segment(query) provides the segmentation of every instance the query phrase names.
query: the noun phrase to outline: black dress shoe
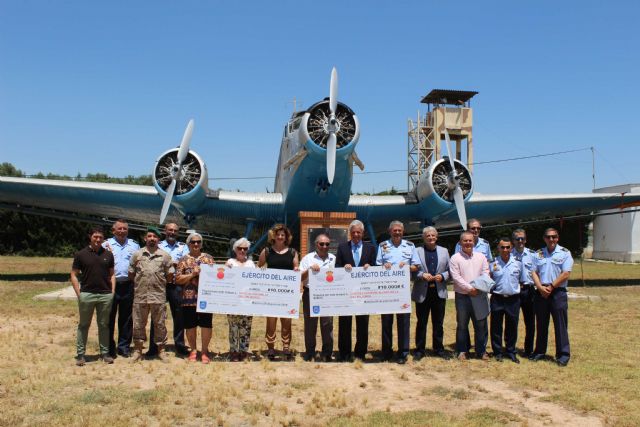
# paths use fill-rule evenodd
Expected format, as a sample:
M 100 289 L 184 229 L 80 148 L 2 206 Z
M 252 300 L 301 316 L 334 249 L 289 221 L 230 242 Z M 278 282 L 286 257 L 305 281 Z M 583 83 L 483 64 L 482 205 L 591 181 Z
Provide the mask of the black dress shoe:
M 556 362 L 560 367 L 566 367 L 569 361 L 570 360 L 562 359 L 557 359 Z
M 547 356 L 544 354 L 540 354 L 534 353 L 529 356 L 529 360 L 534 361 L 538 361 L 542 360 Z
M 332 356 L 330 355 L 326 355 L 326 354 L 321 356 L 321 361 L 327 363 L 332 362 Z
M 131 354 L 130 353 L 129 351 L 119 350 L 117 352 L 118 355 L 123 357 L 125 358 L 129 358 Z
M 406 364 L 407 360 L 407 358 L 403 356 L 399 357 L 396 361 L 398 364 L 402 365 Z
M 415 354 L 414 352 L 413 359 L 415 361 L 419 361 L 425 357 L 425 354 L 422 352 L 416 352 Z
M 177 346 L 175 350 L 176 354 L 183 356 L 185 356 L 189 355 L 190 352 L 188 347 L 184 346 Z
M 502 354 L 499 354 L 495 355 L 495 360 L 498 362 L 503 362 L 503 358 L 504 358 Z
M 520 361 L 515 354 L 509 354 L 508 356 L 511 361 L 519 365 Z

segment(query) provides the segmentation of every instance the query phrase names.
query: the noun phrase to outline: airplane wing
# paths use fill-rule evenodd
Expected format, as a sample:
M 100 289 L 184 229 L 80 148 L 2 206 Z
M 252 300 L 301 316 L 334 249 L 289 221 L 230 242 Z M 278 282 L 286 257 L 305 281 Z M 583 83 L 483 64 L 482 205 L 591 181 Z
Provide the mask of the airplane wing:
M 111 220 L 122 218 L 143 224 L 157 224 L 163 201 L 155 187 L 149 186 L 25 178 L 0 177 L 0 207 L 61 218 L 93 219 L 98 220 L 102 219 Z M 198 218 L 195 227 L 225 236 L 232 229 L 244 231 L 248 224 L 252 222 L 256 226 L 269 226 L 282 219 L 282 195 L 278 193 L 254 193 L 208 190 L 198 204 L 172 205 L 167 216 L 168 221 L 184 223 L 184 215 L 192 215 Z
M 640 194 L 604 193 L 581 193 L 583 194 L 497 195 L 487 195 L 473 194 L 465 203 L 467 218 L 476 218 L 486 225 L 514 221 L 564 217 L 572 215 L 585 214 L 608 209 L 625 208 L 640 205 Z M 410 233 L 420 232 L 420 228 L 425 224 L 432 224 L 439 228 L 458 228 L 460 224 L 458 214 L 454 203 L 443 204 L 441 200 L 429 198 L 420 201 L 410 193 L 406 195 L 376 196 L 352 196 L 349 203 L 349 210 L 357 212 L 357 217 L 364 222 L 376 225 L 376 229 L 385 228 L 393 219 L 405 222 L 405 232 Z

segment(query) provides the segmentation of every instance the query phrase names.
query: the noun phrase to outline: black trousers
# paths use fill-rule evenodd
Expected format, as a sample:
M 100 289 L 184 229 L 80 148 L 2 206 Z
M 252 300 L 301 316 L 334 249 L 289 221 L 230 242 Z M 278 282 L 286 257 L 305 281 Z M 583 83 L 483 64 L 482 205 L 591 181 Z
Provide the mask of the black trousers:
M 502 354 L 515 356 L 516 348 L 520 302 L 520 295 L 504 296 L 494 294 L 490 300 L 491 314 L 490 325 L 491 343 L 494 355 L 498 355 Z M 503 334 L 503 321 L 504 323 L 504 339 L 505 347 L 502 346 Z
M 338 340 L 339 357 L 343 360 L 348 360 L 352 354 L 352 322 L 353 316 L 340 316 L 338 320 L 339 325 Z M 369 315 L 355 315 L 356 323 L 356 343 L 353 353 L 356 358 L 364 359 L 368 349 L 368 335 Z
M 184 327 L 182 311 L 182 285 L 167 285 L 166 292 L 167 302 L 169 302 L 170 309 L 173 321 L 173 338 L 176 352 L 177 351 L 185 348 L 184 335 Z M 157 346 L 154 340 L 154 326 L 152 321 L 151 323 L 151 327 L 149 351 L 152 354 L 157 353 Z
M 444 351 L 443 339 L 444 335 L 443 327 L 443 323 L 445 315 L 446 303 L 446 299 L 439 298 L 435 285 L 430 286 L 427 291 L 427 296 L 422 303 L 415 302 L 415 308 L 417 321 L 415 334 L 416 352 L 424 354 L 426 349 L 426 337 L 429 313 L 431 313 L 432 327 L 432 347 L 435 352 Z
M 132 341 L 133 331 L 132 310 L 134 294 L 134 284 L 130 281 L 126 281 L 116 283 L 115 293 L 111 309 L 109 320 L 109 327 L 110 341 L 109 352 L 112 356 L 116 356 L 116 351 L 123 353 L 129 353 Z M 115 334 L 116 316 L 118 327 L 118 338 L 116 347 Z
M 410 328 L 410 313 L 403 313 L 401 314 L 385 314 L 381 315 L 382 331 L 382 354 L 384 359 L 391 359 L 393 355 L 393 330 L 394 316 L 397 318 L 397 325 L 398 357 L 406 358 L 409 354 Z
M 305 287 L 303 294 L 304 333 L 305 345 L 306 353 L 309 358 L 315 356 L 316 346 L 316 339 L 318 323 L 320 319 L 320 324 L 322 343 L 322 356 L 331 356 L 333 352 L 333 317 L 310 317 L 310 302 L 309 289 Z
M 566 288 L 556 288 L 546 300 L 537 292 L 534 300 L 536 316 L 536 327 L 537 333 L 535 351 L 536 354 L 546 354 L 548 339 L 549 316 L 553 319 L 556 349 L 556 359 L 562 361 L 568 362 L 570 358 L 570 348 L 568 332 L 568 302 Z
M 533 353 L 535 333 L 535 322 L 534 297 L 536 293 L 535 286 L 533 285 L 523 285 L 520 289 L 520 308 L 525 326 L 524 353 L 528 355 Z

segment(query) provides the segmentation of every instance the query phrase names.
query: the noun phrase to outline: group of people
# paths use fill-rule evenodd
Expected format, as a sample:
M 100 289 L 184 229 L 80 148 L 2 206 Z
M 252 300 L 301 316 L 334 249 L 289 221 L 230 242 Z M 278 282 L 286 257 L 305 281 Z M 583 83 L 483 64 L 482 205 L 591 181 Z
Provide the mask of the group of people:
M 411 298 L 415 304 L 416 323 L 414 361 L 425 357 L 429 314 L 432 322 L 432 347 L 435 355 L 449 360 L 450 354 L 444 347 L 444 323 L 448 282 L 453 281 L 457 324 L 455 347 L 456 357 L 463 361 L 471 357 L 470 320 L 473 324 L 475 358 L 488 360 L 489 323 L 494 360 L 519 362 L 516 352 L 519 314 L 522 310 L 525 327 L 523 355 L 534 361 L 546 358 L 549 318 L 553 318 L 556 343 L 555 362 L 566 367 L 570 357 L 567 323 L 567 283 L 573 262 L 570 252 L 558 244 L 559 232 L 551 227 L 544 232 L 545 247 L 537 251 L 526 248 L 526 232 L 521 228 L 499 241 L 495 260 L 488 242 L 480 237 L 481 225 L 477 219 L 470 219 L 451 257 L 446 248 L 438 245 L 438 231 L 432 226 L 423 229 L 423 245 L 417 246 L 403 238 L 404 227 L 401 221 L 392 221 L 388 229 L 390 237 L 378 246 L 364 240 L 364 224 L 356 219 L 349 226 L 350 240 L 339 244 L 335 255 L 329 252 L 330 237 L 323 233 L 315 236 L 315 250 L 301 258 L 291 246 L 292 234 L 284 224 L 277 224 L 268 231 L 268 245 L 260 252 L 257 265 L 249 258 L 250 242 L 244 237 L 233 243 L 233 257 L 225 261 L 228 268 L 270 268 L 301 271 L 304 322 L 304 360 L 332 361 L 334 356 L 333 317 L 311 317 L 308 283 L 310 271 L 316 272 L 323 268 L 344 268 L 382 266 L 386 268 L 410 266 L 413 279 Z M 166 301 L 172 313 L 175 350 L 190 361 L 197 362 L 197 327 L 201 334 L 200 361 L 205 364 L 211 362 L 208 349 L 212 334 L 212 314 L 196 311 L 200 266 L 216 264 L 213 257 L 202 250 L 203 238 L 199 233 L 190 233 L 185 244 L 177 241 L 179 227 L 168 223 L 164 230 L 165 240 L 157 228 L 148 227 L 142 248 L 128 236 L 128 223 L 118 219 L 112 226 L 113 237 L 107 240 L 101 227 L 90 228 L 89 245 L 75 254 L 70 279 L 78 298 L 79 315 L 76 364 L 84 366 L 88 332 L 94 311 L 96 312 L 101 359 L 109 364 L 119 355 L 136 361 L 152 356 L 167 361 Z M 382 360 L 405 364 L 410 354 L 410 313 L 381 314 L 382 338 Z M 356 315 L 355 319 L 356 339 L 352 346 L 352 316 L 338 316 L 338 361 L 364 360 L 368 350 L 369 315 Z M 249 356 L 252 316 L 228 314 L 229 336 L 229 361 L 242 361 Z M 281 358 L 291 359 L 292 320 L 280 317 L 282 349 Z M 277 318 L 267 317 L 265 338 L 268 359 L 275 360 Z M 151 320 L 149 350 L 143 355 L 149 316 Z M 393 326 L 395 318 L 397 332 L 397 353 L 393 353 Z M 319 322 L 321 335 L 321 351 L 316 353 L 316 338 Z M 116 316 L 119 335 L 115 341 Z

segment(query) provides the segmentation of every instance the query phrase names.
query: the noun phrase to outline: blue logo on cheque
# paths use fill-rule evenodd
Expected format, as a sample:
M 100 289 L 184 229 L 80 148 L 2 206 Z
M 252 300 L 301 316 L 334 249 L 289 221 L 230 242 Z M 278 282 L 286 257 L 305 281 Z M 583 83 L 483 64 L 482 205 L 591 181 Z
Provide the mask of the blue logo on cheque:
M 205 309 L 207 305 L 207 302 L 205 301 L 200 301 L 200 309 Z
M 318 305 L 314 305 L 316 306 L 313 306 L 313 312 L 314 314 L 318 314 L 320 311 L 320 307 Z

